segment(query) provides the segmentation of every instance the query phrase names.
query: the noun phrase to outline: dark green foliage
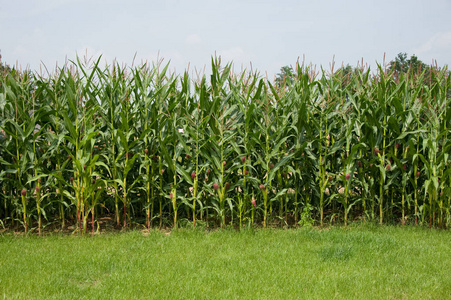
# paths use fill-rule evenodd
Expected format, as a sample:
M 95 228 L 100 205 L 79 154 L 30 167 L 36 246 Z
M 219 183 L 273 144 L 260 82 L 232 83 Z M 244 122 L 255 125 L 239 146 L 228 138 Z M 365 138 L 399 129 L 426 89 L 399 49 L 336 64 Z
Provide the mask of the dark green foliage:
M 88 67 L 79 61 L 45 78 L 26 75 L 17 77 L 7 74 L 1 80 L 3 87 L 0 93 L 0 221 L 9 227 L 21 225 L 39 229 L 47 224 L 58 224 L 64 227 L 76 223 L 79 232 L 98 229 L 100 218 L 111 215 L 117 225 L 176 226 L 180 220 L 214 226 L 238 225 L 290 226 L 332 223 L 358 219 L 377 220 L 382 223 L 417 223 L 446 227 L 450 225 L 450 168 L 448 131 L 450 127 L 450 100 L 447 95 L 450 85 L 448 70 L 429 68 L 429 73 L 411 74 L 380 67 L 375 74 L 348 66 L 331 74 L 316 74 L 309 66 L 283 69 L 289 81 L 281 73 L 276 85 L 250 73 L 230 74 L 231 65 L 221 66 L 219 60 L 213 59 L 210 79 L 191 80 L 188 75 L 178 76 L 168 73 L 168 66 L 146 65 L 130 69 L 114 66 L 101 70 L 97 61 Z M 21 195 L 22 188 L 27 190 L 26 197 Z

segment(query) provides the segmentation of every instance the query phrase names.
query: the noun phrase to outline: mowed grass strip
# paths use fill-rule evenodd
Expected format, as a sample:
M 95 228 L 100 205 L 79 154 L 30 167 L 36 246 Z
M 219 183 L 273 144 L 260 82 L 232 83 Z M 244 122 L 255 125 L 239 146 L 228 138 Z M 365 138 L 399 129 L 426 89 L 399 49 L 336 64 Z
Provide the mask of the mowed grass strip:
M 10 299 L 238 299 L 451 299 L 451 236 L 449 231 L 431 230 L 423 228 L 358 226 L 354 228 L 335 228 L 324 230 L 291 230 L 273 229 L 239 232 L 230 230 L 207 232 L 199 230 L 180 229 L 169 234 L 160 231 L 142 232 L 136 231 L 118 234 L 107 234 L 89 237 L 51 235 L 43 237 L 4 235 L 0 237 L 0 297 Z

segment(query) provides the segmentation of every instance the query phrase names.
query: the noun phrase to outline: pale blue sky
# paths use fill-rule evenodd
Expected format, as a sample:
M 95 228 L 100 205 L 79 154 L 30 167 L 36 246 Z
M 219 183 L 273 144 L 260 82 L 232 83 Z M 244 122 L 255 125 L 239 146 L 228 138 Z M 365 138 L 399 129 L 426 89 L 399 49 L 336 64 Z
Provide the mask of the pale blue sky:
M 38 70 L 42 61 L 50 69 L 62 64 L 66 58 L 74 60 L 77 52 L 81 57 L 85 54 L 97 56 L 101 54 L 110 64 L 115 57 L 120 62 L 130 65 L 135 54 L 137 64 L 143 60 L 155 61 L 158 53 L 166 62 L 171 60 L 170 68 L 180 74 L 191 63 L 190 71 L 208 66 L 215 51 L 225 61 L 234 61 L 236 71 L 240 70 L 242 65 L 249 70 L 249 63 L 263 75 L 266 71 L 271 79 L 285 65 L 295 65 L 297 58 L 305 56 L 305 61 L 328 68 L 335 54 L 336 65 L 347 64 L 355 65 L 362 59 L 374 69 L 375 62 L 382 62 L 385 52 L 387 61 L 391 60 L 400 52 L 415 54 L 426 63 L 431 63 L 434 58 L 440 66 L 451 63 L 451 0 L 409 1 L 382 0 L 376 1 L 353 0 L 349 1 L 311 1 L 197 0 L 188 1 L 174 0 L 161 1 L 113 0 L 109 1 L 91 0 L 0 0 L 0 48 L 3 62 L 13 65 L 17 62 L 23 67 L 29 66 L 33 70 Z

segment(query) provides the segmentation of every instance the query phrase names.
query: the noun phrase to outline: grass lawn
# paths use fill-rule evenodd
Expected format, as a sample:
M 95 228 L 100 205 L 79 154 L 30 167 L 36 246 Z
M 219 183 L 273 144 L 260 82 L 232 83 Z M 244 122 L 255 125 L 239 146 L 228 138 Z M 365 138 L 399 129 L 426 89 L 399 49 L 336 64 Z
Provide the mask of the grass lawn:
M 410 227 L 362 226 L 347 229 L 337 228 L 322 230 L 282 230 L 262 229 L 239 232 L 232 230 L 210 232 L 182 229 L 168 233 L 158 231 L 144 232 L 137 231 L 89 236 L 54 235 L 41 237 L 33 236 L 19 236 L 4 234 L 0 237 L 0 297 L 10 299 L 237 299 L 451 299 L 451 232 Z

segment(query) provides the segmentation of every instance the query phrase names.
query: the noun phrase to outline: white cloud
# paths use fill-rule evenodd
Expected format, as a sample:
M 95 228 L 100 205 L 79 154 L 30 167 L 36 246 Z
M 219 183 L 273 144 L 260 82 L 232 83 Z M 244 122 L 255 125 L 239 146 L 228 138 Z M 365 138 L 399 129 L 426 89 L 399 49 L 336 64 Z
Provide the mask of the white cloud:
M 221 56 L 223 62 L 228 62 L 232 61 L 237 62 L 241 62 L 247 59 L 248 58 L 244 51 L 241 47 L 233 47 L 231 48 L 218 51 L 218 55 Z
M 70 5 L 79 4 L 77 5 L 83 4 L 79 2 L 81 1 L 73 0 L 49 0 L 45 1 L 42 1 L 36 2 L 34 6 L 32 6 L 29 10 L 31 16 L 36 16 L 45 13 L 50 12 L 61 7 Z
M 419 56 L 424 55 L 428 56 L 432 54 L 441 53 L 449 53 L 451 50 L 451 31 L 446 32 L 441 32 L 433 35 L 428 41 L 424 43 L 419 47 L 413 50 L 413 53 Z
M 76 54 L 82 63 L 83 62 L 87 62 L 92 61 L 90 62 L 97 60 L 102 54 L 102 59 L 106 61 L 106 58 L 104 54 L 104 51 L 96 49 L 90 46 L 84 46 L 76 50 Z
M 175 50 L 161 50 L 157 51 L 153 51 L 149 52 L 145 59 L 149 62 L 153 62 L 156 63 L 156 62 L 161 60 L 163 64 L 164 65 L 168 63 L 170 60 L 170 65 L 176 64 L 180 64 L 185 62 L 184 58 L 180 52 Z
M 24 54 L 31 55 L 37 52 L 41 47 L 47 43 L 47 37 L 41 28 L 35 26 L 33 29 L 27 32 L 22 36 L 18 39 L 18 43 L 14 50 L 19 51 L 15 54 Z
M 194 44 L 199 44 L 201 41 L 201 39 L 199 35 L 197 34 L 191 34 L 187 36 L 185 40 L 185 43 L 193 45 Z
M 68 59 L 76 61 L 77 57 L 83 65 L 87 66 L 91 66 L 96 63 L 101 55 L 101 58 L 99 63 L 99 67 L 103 68 L 103 67 L 117 63 L 121 66 L 123 66 L 126 64 L 131 65 L 131 62 L 126 61 L 118 57 L 111 55 L 107 52 L 101 49 L 97 49 L 93 47 L 88 45 L 88 46 L 81 47 L 76 50 L 74 55 L 68 55 Z
M 138 55 L 134 63 L 139 65 L 143 63 L 154 64 L 160 64 L 161 68 L 166 66 L 169 62 L 169 66 L 168 70 L 170 74 L 171 73 L 180 74 L 176 72 L 183 72 L 187 67 L 188 63 L 183 55 L 179 51 L 173 50 L 160 50 L 156 51 L 151 51 L 144 55 Z
M 227 63 L 233 62 L 232 72 L 240 72 L 246 69 L 250 70 L 252 67 L 252 59 L 250 54 L 246 52 L 239 46 L 234 47 L 217 51 L 217 56 L 221 58 L 222 65 L 225 65 Z
M 233 64 L 236 70 L 244 69 L 248 67 L 251 67 L 252 60 L 251 55 L 244 51 L 241 47 L 237 46 L 230 48 L 217 51 L 217 55 L 221 57 L 221 60 L 223 64 L 233 62 Z

